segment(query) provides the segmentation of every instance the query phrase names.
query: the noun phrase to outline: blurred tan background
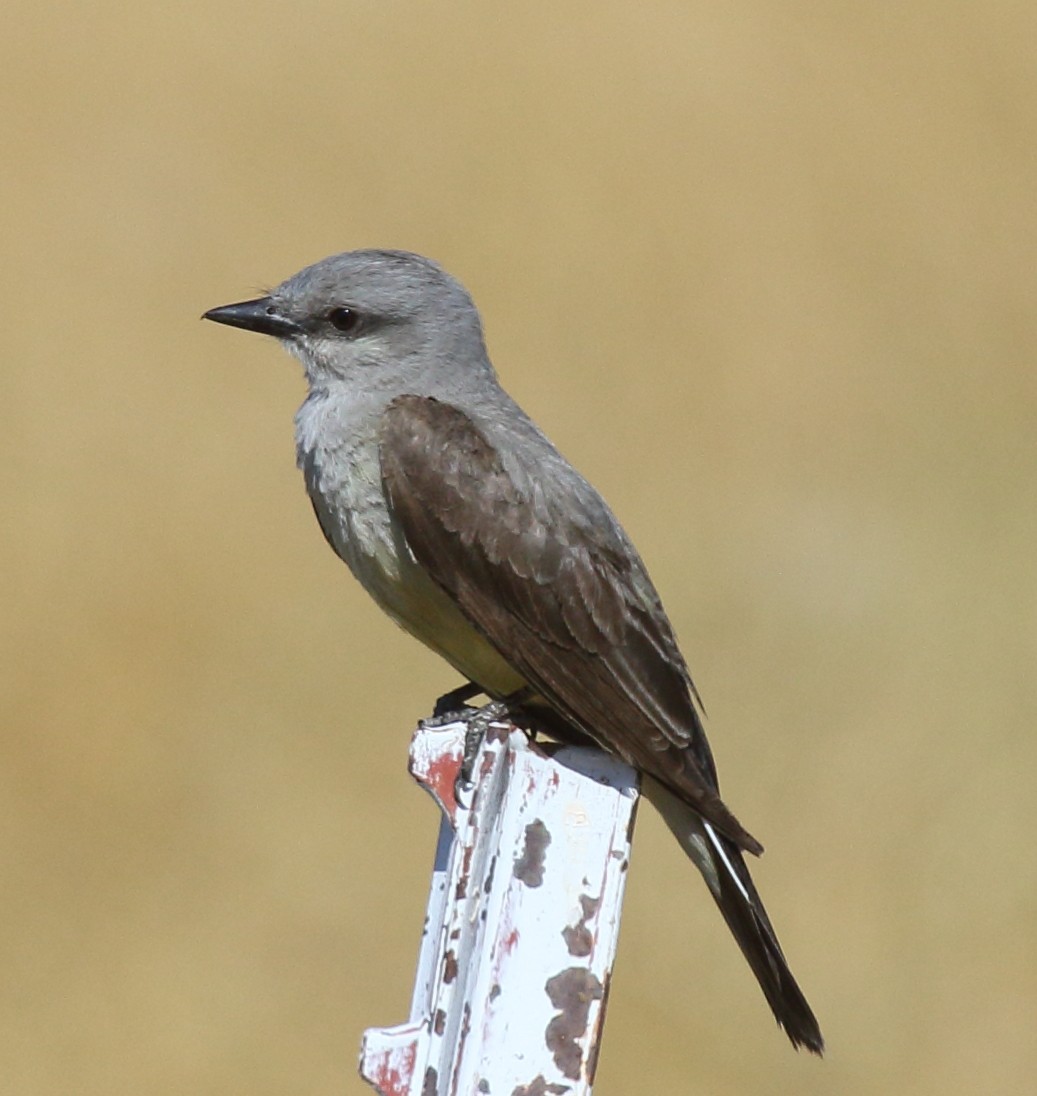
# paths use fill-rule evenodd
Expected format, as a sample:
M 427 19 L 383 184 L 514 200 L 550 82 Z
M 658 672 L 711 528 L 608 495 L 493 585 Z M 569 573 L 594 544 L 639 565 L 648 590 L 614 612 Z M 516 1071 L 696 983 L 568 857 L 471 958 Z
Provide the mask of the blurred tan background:
M 578 4 L 234 3 L 39 5 L 12 0 L 0 49 L 3 557 L 0 806 L 0 1091 L 4 1094 L 362 1094 L 353 1066 L 362 1028 L 405 1019 L 435 833 L 435 811 L 404 773 L 411 726 L 457 678 L 380 616 L 322 542 L 293 463 L 292 416 L 304 390 L 297 366 L 269 341 L 198 322 L 203 309 L 243 298 L 335 250 L 380 244 L 431 253 L 468 284 L 483 311 L 492 354 L 508 387 L 611 501 L 650 564 L 705 699 L 727 799 L 769 848 L 755 872 L 792 964 L 820 1017 L 831 1051 L 823 1064 L 789 1050 L 702 885 L 647 807 L 642 813 L 597 1093 L 1021 1093 L 1037 1075 L 1037 875 L 1033 845 L 1037 716 L 1035 255 L 1037 13 L 1031 3 Z

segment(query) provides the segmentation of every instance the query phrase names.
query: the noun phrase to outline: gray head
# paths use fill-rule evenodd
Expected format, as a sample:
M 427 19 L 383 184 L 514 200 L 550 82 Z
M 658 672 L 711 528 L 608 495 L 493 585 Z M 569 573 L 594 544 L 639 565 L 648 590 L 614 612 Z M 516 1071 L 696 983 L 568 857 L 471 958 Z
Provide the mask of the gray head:
M 203 318 L 277 337 L 303 363 L 310 385 L 324 387 L 338 380 L 365 387 L 379 387 L 404 380 L 418 370 L 427 382 L 440 375 L 447 380 L 461 373 L 494 376 L 486 354 L 478 312 L 466 290 L 433 261 L 413 253 L 389 250 L 361 250 L 334 255 L 298 272 L 264 297 L 209 310 Z

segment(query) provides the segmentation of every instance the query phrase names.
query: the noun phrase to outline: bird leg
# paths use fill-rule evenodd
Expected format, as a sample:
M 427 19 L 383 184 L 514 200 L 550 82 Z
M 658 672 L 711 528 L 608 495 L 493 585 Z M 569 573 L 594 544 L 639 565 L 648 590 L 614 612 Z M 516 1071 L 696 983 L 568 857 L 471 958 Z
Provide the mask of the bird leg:
M 435 704 L 431 720 L 422 721 L 424 726 L 442 726 L 471 716 L 477 709 L 468 706 L 468 702 L 482 691 L 481 686 L 469 681 L 439 697 Z
M 454 784 L 455 800 L 461 805 L 466 805 L 466 797 L 475 787 L 475 763 L 489 727 L 492 723 L 510 719 L 513 713 L 531 694 L 531 689 L 525 686 L 501 699 L 496 699 L 477 709 L 468 709 L 472 714 L 465 717 L 465 738 L 461 764 Z

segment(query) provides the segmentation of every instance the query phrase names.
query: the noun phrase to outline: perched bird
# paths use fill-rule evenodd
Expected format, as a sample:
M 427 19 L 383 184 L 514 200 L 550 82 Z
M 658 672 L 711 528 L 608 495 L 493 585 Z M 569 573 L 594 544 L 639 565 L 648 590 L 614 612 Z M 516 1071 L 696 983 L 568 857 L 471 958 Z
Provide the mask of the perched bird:
M 702 727 L 696 692 L 665 612 L 641 558 L 601 496 L 566 460 L 500 385 L 487 353 L 479 315 L 466 289 L 431 260 L 403 251 L 361 250 L 332 256 L 297 273 L 264 297 L 213 309 L 203 318 L 273 336 L 303 363 L 309 391 L 295 419 L 298 461 L 320 525 L 329 543 L 385 612 L 459 671 L 476 691 L 498 700 L 517 698 L 561 739 L 596 742 L 642 772 L 647 793 L 703 876 L 779 1022 L 794 1045 L 821 1054 L 824 1045 L 816 1019 L 790 971 L 742 856 L 763 850 L 720 799 L 714 761 Z

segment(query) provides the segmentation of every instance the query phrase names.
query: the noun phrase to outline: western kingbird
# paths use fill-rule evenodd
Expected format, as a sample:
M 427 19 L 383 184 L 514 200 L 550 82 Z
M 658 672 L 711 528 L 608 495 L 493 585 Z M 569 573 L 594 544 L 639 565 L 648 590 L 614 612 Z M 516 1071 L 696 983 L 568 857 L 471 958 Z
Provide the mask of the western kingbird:
M 309 391 L 295 418 L 298 463 L 321 528 L 330 545 L 386 613 L 494 700 L 521 694 L 558 737 L 596 742 L 647 776 L 644 789 L 703 876 L 774 1012 L 794 1046 L 822 1053 L 821 1031 L 788 966 L 742 856 L 763 851 L 719 797 L 716 770 L 697 707 L 698 698 L 660 599 L 635 548 L 601 497 L 500 386 L 486 350 L 479 314 L 466 290 L 433 261 L 403 251 L 361 250 L 334 256 L 303 269 L 264 297 L 209 310 L 204 318 L 276 337 L 303 364 Z

